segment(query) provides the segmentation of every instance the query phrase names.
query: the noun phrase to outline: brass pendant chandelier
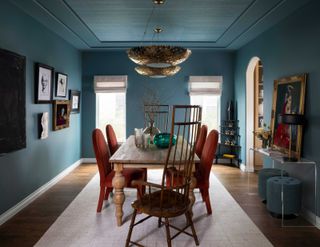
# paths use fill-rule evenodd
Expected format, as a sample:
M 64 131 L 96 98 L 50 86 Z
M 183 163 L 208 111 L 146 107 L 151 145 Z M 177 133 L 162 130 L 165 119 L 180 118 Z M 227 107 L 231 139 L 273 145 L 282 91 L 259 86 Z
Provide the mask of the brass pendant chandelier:
M 147 76 L 154 78 L 161 78 L 174 75 L 182 69 L 177 65 L 183 62 L 188 59 L 191 54 L 191 50 L 181 47 L 177 46 L 161 45 L 151 45 L 149 46 L 140 46 L 131 48 L 127 52 L 128 56 L 132 61 L 140 66 L 135 68 L 136 72 L 142 75 Z M 160 33 L 164 30 L 158 27 L 153 30 L 156 35 Z M 163 4 L 165 0 L 152 0 L 157 5 Z M 142 39 L 142 41 L 146 33 L 153 11 L 147 23 L 144 34 Z

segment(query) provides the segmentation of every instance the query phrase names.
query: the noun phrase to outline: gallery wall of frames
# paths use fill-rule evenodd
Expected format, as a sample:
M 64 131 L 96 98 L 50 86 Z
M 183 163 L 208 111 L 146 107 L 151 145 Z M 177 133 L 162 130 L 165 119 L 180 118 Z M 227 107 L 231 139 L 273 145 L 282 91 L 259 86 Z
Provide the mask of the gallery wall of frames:
M 26 57 L 4 49 L 0 49 L 0 69 L 2 76 L 0 78 L 1 87 L 0 94 L 0 104 L 3 109 L 3 114 L 0 115 L 0 133 L 2 138 L 0 138 L 0 153 L 6 153 L 21 149 L 26 147 L 26 104 L 25 100 L 26 84 Z M 70 113 L 80 113 L 80 91 L 76 90 L 68 90 L 68 76 L 66 72 L 55 71 L 53 67 L 38 62 L 34 64 L 34 79 L 35 77 L 34 88 L 34 104 L 52 104 L 53 109 L 51 119 L 48 112 L 42 112 L 38 114 L 37 122 L 38 134 L 39 139 L 46 139 L 49 135 L 49 126 L 52 122 L 52 130 L 55 131 L 70 127 Z

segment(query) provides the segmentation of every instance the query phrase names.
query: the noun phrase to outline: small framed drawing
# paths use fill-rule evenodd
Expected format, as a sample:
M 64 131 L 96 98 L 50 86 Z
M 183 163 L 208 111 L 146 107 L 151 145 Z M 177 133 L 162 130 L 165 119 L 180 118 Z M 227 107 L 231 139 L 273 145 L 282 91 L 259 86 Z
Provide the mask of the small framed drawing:
M 69 96 L 71 107 L 71 113 L 79 113 L 80 111 L 80 91 L 74 90 L 69 90 Z
M 62 97 L 66 98 L 67 96 L 67 84 L 68 76 L 65 74 L 58 72 L 56 74 L 56 82 L 55 86 L 56 91 L 55 93 L 56 97 Z
M 52 85 L 54 70 L 52 67 L 43 64 L 37 63 L 35 65 L 35 103 L 50 103 L 52 99 Z
M 69 127 L 70 117 L 70 101 L 68 100 L 55 100 L 53 103 L 53 129 L 54 131 Z

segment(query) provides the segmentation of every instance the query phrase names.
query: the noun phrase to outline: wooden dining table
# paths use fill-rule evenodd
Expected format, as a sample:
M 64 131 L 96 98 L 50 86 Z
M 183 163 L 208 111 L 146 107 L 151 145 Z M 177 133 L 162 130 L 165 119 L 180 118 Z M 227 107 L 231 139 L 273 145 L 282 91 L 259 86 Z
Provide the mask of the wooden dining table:
M 115 172 L 115 175 L 112 181 L 113 186 L 115 191 L 113 199 L 115 206 L 115 214 L 118 226 L 122 225 L 123 210 L 123 206 L 125 199 L 124 189 L 125 183 L 125 178 L 122 173 L 122 172 L 125 167 L 138 168 L 164 168 L 165 163 L 168 151 L 168 148 L 164 149 L 157 148 L 155 145 L 151 145 L 150 147 L 145 149 L 136 147 L 135 142 L 135 137 L 132 135 L 126 140 L 110 158 L 110 163 L 113 164 L 113 168 Z M 190 186 L 189 197 L 192 206 L 195 200 L 195 196 L 193 190 L 196 185 L 196 177 L 191 177 L 192 181 Z M 199 161 L 199 157 L 195 154 L 194 158 L 194 162 Z

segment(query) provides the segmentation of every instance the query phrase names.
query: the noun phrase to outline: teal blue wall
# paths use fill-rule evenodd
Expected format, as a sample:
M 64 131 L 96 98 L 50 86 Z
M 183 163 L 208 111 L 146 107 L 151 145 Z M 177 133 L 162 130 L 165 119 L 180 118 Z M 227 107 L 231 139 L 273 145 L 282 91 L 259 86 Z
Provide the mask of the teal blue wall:
M 229 52 L 222 52 L 202 50 L 199 51 L 194 51 L 190 58 L 181 65 L 182 68 L 180 72 L 174 76 L 163 79 L 153 79 L 138 75 L 134 70 L 135 64 L 129 60 L 125 51 L 95 52 L 84 52 L 82 68 L 83 74 L 83 109 L 82 122 L 83 126 L 82 131 L 82 153 L 83 157 L 94 157 L 91 140 L 91 132 L 95 127 L 95 95 L 93 89 L 93 75 L 128 75 L 128 87 L 126 99 L 127 105 L 126 111 L 127 115 L 126 123 L 127 135 L 132 134 L 135 127 L 143 127 L 143 97 L 150 89 L 154 89 L 162 100 L 162 104 L 190 104 L 187 84 L 189 75 L 222 75 L 224 80 L 223 83 L 223 89 L 221 103 L 221 118 L 225 118 L 225 110 L 227 101 L 233 99 L 233 53 Z
M 320 47 L 320 2 L 315 0 L 307 5 L 284 20 L 260 36 L 237 51 L 235 63 L 235 99 L 238 103 L 238 114 L 240 121 L 240 127 L 242 139 L 242 156 L 245 162 L 245 123 L 246 81 L 246 70 L 251 58 L 255 56 L 259 57 L 263 63 L 264 93 L 264 115 L 266 123 L 270 122 L 271 115 L 273 82 L 278 78 L 308 72 L 306 103 L 305 108 L 305 115 L 308 122 L 304 129 L 303 147 L 302 154 L 303 157 L 320 162 L 319 142 L 320 138 Z M 295 167 L 288 167 L 293 176 L 300 177 L 304 182 L 309 191 L 308 197 L 313 190 L 314 174 L 310 167 L 305 166 Z
M 52 106 L 48 104 L 34 104 L 34 62 L 40 62 L 52 66 L 58 71 L 68 74 L 68 89 L 74 89 L 81 90 L 81 53 L 63 40 L 10 3 L 6 1 L 0 1 L 0 48 L 10 50 L 20 54 L 26 56 L 26 120 L 27 148 L 8 154 L 0 158 L 0 215 L 23 199 L 31 193 L 54 177 L 81 157 L 81 114 L 71 114 L 70 128 L 54 132 L 51 131 L 52 121 Z M 37 114 L 48 110 L 50 118 L 49 122 L 50 130 L 48 139 L 40 141 L 37 137 Z

